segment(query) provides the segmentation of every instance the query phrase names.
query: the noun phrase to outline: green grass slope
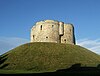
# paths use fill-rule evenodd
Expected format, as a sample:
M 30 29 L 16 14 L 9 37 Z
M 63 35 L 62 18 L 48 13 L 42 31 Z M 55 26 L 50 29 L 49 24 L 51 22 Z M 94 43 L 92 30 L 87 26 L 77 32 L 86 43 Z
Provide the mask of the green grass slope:
M 39 43 L 28 43 L 17 47 L 4 54 L 0 56 L 0 69 L 5 70 L 5 69 L 10 70 L 23 70 L 36 72 L 40 72 L 55 71 L 59 69 L 63 69 L 68 68 L 73 64 L 80 63 L 83 65 L 81 66 L 97 66 L 100 62 L 100 56 L 80 46 L 68 44 L 49 43 L 43 43 L 37 42 Z

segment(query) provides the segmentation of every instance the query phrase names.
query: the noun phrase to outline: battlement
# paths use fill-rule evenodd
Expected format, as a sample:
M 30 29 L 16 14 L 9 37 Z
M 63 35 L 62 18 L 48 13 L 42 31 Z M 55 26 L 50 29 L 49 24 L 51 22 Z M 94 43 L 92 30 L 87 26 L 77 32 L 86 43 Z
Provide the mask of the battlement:
M 51 22 L 58 23 L 58 21 L 52 20 L 44 20 L 44 22 Z
M 53 20 L 43 20 L 45 21 L 40 21 L 38 22 L 32 27 L 31 32 L 31 42 L 49 42 L 60 43 L 75 44 L 74 28 L 73 24 L 68 23 L 68 24 L 63 23 L 65 22 L 61 22 Z
M 59 22 L 58 21 L 50 20 L 46 20 L 38 22 L 37 21 L 36 25 L 47 23 L 58 24 Z

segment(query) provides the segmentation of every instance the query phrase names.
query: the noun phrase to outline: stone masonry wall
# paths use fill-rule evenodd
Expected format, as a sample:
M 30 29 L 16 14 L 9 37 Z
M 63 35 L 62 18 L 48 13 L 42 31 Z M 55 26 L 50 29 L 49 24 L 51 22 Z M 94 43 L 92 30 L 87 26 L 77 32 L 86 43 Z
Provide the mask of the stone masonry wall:
M 60 22 L 52 20 L 47 20 L 38 22 L 32 27 L 31 32 L 31 42 L 47 42 L 62 43 L 75 44 L 74 33 L 73 25 L 71 24 L 64 24 L 64 22 Z

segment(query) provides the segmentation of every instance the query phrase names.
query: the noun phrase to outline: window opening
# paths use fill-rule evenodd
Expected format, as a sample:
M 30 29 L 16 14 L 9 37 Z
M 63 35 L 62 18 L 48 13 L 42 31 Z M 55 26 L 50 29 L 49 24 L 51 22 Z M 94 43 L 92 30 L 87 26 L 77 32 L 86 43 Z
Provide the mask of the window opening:
M 70 31 L 71 33 L 71 28 Z
M 33 40 L 35 36 L 36 35 L 33 35 Z
M 40 30 L 42 30 L 42 24 L 40 27 Z
M 54 26 L 55 25 L 52 25 L 52 29 Z
M 48 38 L 47 36 L 46 38 Z
M 66 43 L 66 39 L 64 39 L 65 44 Z

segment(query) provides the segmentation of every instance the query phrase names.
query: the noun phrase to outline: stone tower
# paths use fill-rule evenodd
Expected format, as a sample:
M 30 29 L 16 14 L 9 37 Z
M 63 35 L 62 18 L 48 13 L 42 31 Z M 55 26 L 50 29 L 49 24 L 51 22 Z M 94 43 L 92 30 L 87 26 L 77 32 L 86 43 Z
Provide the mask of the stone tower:
M 75 44 L 75 43 L 74 28 L 72 24 L 65 24 L 64 22 L 60 22 L 52 20 L 46 20 L 38 22 L 32 27 L 31 32 L 31 42 L 47 42 L 62 43 L 71 44 Z

